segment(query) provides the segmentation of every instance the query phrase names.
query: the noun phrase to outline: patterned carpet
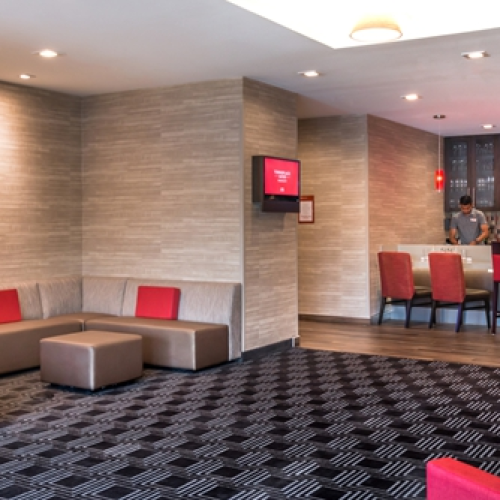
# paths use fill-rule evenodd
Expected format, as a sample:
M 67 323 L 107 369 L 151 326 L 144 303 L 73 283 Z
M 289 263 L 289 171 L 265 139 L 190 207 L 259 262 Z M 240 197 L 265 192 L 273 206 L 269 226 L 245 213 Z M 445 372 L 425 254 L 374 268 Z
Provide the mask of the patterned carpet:
M 38 370 L 0 378 L 0 499 L 51 500 L 70 498 L 148 500 L 185 498 L 251 500 L 305 498 L 309 499 L 348 500 L 425 498 L 425 462 L 432 457 L 453 456 L 493 473 L 500 473 L 500 369 L 384 357 L 305 350 L 298 348 L 256 360 L 227 365 L 195 374 L 148 368 L 140 381 L 104 390 L 95 394 L 58 388 L 40 383 Z

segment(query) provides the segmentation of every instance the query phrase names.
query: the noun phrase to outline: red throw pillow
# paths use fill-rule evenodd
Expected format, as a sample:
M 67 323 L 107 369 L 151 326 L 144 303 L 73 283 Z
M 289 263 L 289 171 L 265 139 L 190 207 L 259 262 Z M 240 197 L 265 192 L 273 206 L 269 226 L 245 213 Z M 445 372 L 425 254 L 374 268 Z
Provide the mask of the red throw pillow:
M 17 289 L 8 289 L 6 290 L 0 290 L 0 323 L 7 323 L 21 321 L 22 319 Z
M 148 286 L 139 286 L 138 290 L 135 315 L 137 317 L 175 320 L 178 316 L 178 311 L 180 296 L 180 289 L 170 287 Z

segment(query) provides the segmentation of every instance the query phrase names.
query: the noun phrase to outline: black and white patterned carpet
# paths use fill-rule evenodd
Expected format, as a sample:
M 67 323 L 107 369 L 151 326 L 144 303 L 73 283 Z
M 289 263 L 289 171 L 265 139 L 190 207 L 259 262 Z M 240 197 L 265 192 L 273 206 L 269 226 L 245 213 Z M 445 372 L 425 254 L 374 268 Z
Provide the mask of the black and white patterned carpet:
M 73 498 L 99 499 L 156 500 L 185 498 L 251 500 L 304 498 L 308 499 L 351 500 L 425 498 L 425 462 L 433 457 L 452 456 L 493 473 L 500 473 L 500 369 L 382 357 L 296 349 L 255 360 L 232 364 L 194 374 L 149 368 L 140 381 L 92 393 L 64 389 L 40 383 L 38 370 L 0 378 L 0 499 L 49 500 Z

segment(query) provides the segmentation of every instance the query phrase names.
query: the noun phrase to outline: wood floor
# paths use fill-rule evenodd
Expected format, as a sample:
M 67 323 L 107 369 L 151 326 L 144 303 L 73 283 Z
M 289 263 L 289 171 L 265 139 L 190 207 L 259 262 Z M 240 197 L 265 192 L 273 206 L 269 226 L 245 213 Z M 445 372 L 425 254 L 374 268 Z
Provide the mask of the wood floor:
M 491 335 L 485 326 L 464 326 L 458 334 L 454 332 L 454 325 L 448 324 L 429 330 L 426 324 L 414 322 L 409 329 L 405 329 L 402 321 L 389 320 L 381 325 L 360 325 L 306 321 L 299 321 L 300 347 L 304 348 L 410 358 L 428 360 L 436 360 L 500 367 L 500 329 L 496 335 Z

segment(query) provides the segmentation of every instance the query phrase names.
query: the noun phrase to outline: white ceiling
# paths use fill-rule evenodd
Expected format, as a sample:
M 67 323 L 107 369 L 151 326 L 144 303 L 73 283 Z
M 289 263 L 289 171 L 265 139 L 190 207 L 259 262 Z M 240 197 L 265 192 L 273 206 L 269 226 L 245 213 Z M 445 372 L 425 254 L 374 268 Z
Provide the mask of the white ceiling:
M 224 0 L 0 0 L 0 80 L 64 92 L 81 96 L 150 87 L 168 86 L 208 80 L 247 77 L 299 93 L 298 116 L 302 118 L 340 114 L 371 114 L 431 132 L 452 135 L 486 133 L 479 125 L 494 122 L 498 127 L 492 131 L 500 134 L 500 28 L 449 35 L 398 41 L 393 43 L 333 49 L 240 8 Z M 477 0 L 467 8 L 476 8 L 492 23 L 491 1 Z M 40 58 L 32 53 L 44 47 L 64 52 L 65 56 L 50 60 Z M 459 54 L 473 50 L 485 50 L 492 56 L 481 60 L 467 60 Z M 297 72 L 315 68 L 323 75 L 319 78 L 309 79 L 299 76 Z M 433 19 L 433 4 L 428 0 L 417 5 L 419 9 L 427 9 L 427 19 Z M 403 101 L 400 96 L 414 92 L 423 98 L 414 102 Z M 446 2 L 449 16 L 466 6 Z M 35 74 L 36 78 L 25 83 L 18 78 L 21 73 Z M 431 117 L 439 113 L 448 117 L 438 122 Z M 342 9 L 341 2 L 330 0 Z

